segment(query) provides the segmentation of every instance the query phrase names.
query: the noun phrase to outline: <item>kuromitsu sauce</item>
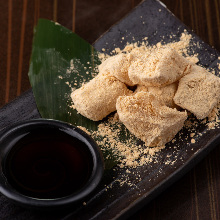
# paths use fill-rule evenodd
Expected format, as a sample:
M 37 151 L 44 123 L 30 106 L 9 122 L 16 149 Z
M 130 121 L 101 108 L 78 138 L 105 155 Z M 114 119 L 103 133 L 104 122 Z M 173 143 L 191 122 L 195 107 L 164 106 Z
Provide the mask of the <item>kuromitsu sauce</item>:
M 26 196 L 42 199 L 52 199 L 64 197 L 77 192 L 84 186 L 92 174 L 93 164 L 91 153 L 83 142 L 76 138 L 68 135 L 58 129 L 54 129 L 51 131 L 46 130 L 42 129 L 36 129 L 31 131 L 22 137 L 20 139 L 9 153 L 7 157 L 7 161 L 5 165 L 5 172 L 8 177 L 8 182 L 19 192 L 20 192 Z

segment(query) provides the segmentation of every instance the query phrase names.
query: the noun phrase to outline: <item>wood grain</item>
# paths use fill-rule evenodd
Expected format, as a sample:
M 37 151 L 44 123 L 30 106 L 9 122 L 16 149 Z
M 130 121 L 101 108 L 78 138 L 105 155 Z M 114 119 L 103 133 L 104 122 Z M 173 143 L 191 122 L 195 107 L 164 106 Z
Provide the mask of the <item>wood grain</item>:
M 17 84 L 17 91 L 16 95 L 19 96 L 21 92 L 22 73 L 23 61 L 24 44 L 25 32 L 26 20 L 27 4 L 27 0 L 23 0 L 22 13 L 21 30 L 20 38 L 19 57 L 18 73 Z
M 7 64 L 6 77 L 6 81 L 5 98 L 5 102 L 7 102 L 9 101 L 10 85 L 11 63 L 11 35 L 12 19 L 12 0 L 9 0 L 8 3 L 8 34 L 7 51 Z

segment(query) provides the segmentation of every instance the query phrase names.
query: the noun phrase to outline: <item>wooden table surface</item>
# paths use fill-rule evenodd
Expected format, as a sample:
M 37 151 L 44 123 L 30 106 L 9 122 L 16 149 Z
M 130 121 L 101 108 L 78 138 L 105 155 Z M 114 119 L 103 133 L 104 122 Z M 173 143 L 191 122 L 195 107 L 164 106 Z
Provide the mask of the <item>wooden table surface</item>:
M 39 18 L 47 18 L 58 22 L 64 26 L 74 31 L 91 44 L 106 31 L 116 22 L 132 10 L 141 0 L 45 0 L 7 0 L 9 1 L 0 0 L 0 72 L 0 106 L 2 106 L 30 88 L 27 72 L 29 67 L 29 63 L 33 33 L 33 28 Z M 155 199 L 133 215 L 130 219 L 165 219 L 170 220 L 200 219 L 215 220 L 220 219 L 220 151 L 217 147 L 192 170 Z M 172 12 L 184 23 L 206 42 L 213 46 L 220 51 L 220 0 L 161 0 L 167 5 L 168 9 Z M 10 213 L 7 214 L 5 219 L 10 219 Z M 4 211 L 0 206 L 0 212 Z

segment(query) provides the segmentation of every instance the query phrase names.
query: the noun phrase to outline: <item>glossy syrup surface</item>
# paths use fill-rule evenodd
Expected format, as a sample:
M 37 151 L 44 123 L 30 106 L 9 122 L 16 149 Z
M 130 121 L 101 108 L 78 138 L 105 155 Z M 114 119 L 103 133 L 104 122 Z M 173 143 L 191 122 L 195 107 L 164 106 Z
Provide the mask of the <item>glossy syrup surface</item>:
M 27 134 L 19 140 L 9 153 L 5 165 L 5 172 L 9 183 L 18 191 L 27 196 L 42 199 L 49 199 L 60 198 L 75 193 L 83 187 L 91 175 L 93 167 L 92 155 L 84 143 L 76 138 L 69 136 L 63 132 L 56 129 L 49 131 L 42 129 L 36 129 Z

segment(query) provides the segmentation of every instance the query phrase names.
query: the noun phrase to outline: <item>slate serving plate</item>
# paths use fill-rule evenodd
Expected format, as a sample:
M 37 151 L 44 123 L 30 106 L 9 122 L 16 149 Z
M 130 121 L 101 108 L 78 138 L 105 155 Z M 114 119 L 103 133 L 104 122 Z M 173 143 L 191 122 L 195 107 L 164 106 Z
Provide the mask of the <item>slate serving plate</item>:
M 103 179 L 100 185 L 93 194 L 85 200 L 86 205 L 80 204 L 63 213 L 58 215 L 48 214 L 46 218 L 61 219 L 123 219 L 128 217 L 142 207 L 182 176 L 204 157 L 217 145 L 220 140 L 220 129 L 207 130 L 207 126 L 201 125 L 197 127 L 197 133 L 201 133 L 204 135 L 197 137 L 195 144 L 190 144 L 189 134 L 187 130 L 182 134 L 183 141 L 177 137 L 178 150 L 173 150 L 174 144 L 170 144 L 157 155 L 157 163 L 140 167 L 133 172 L 126 175 L 129 179 L 132 186 L 125 184 L 121 186 L 117 180 L 122 178 L 127 170 L 113 170 L 106 171 Z M 116 47 L 123 48 L 127 42 L 141 41 L 144 37 L 148 37 L 149 44 L 154 44 L 158 42 L 162 39 L 166 42 L 170 42 L 176 39 L 179 39 L 180 35 L 187 27 L 183 24 L 170 12 L 166 8 L 163 4 L 155 0 L 146 0 L 139 5 L 127 16 L 115 25 L 95 42 L 94 47 L 100 51 L 104 48 L 108 54 Z M 0 109 L 0 130 L 16 122 L 40 117 L 31 89 L 12 102 Z M 205 67 L 214 69 L 218 73 L 217 67 L 218 59 L 220 53 L 203 42 L 192 32 L 195 44 L 191 45 L 191 50 L 199 54 L 199 64 Z M 37 219 L 40 213 L 29 213 L 21 208 L 18 217 L 23 218 L 28 215 L 33 219 Z M 13 208 L 12 204 L 2 196 L 0 198 L 0 206 L 6 203 Z M 177 37 L 170 39 L 171 33 Z M 165 163 L 168 156 L 170 163 Z

